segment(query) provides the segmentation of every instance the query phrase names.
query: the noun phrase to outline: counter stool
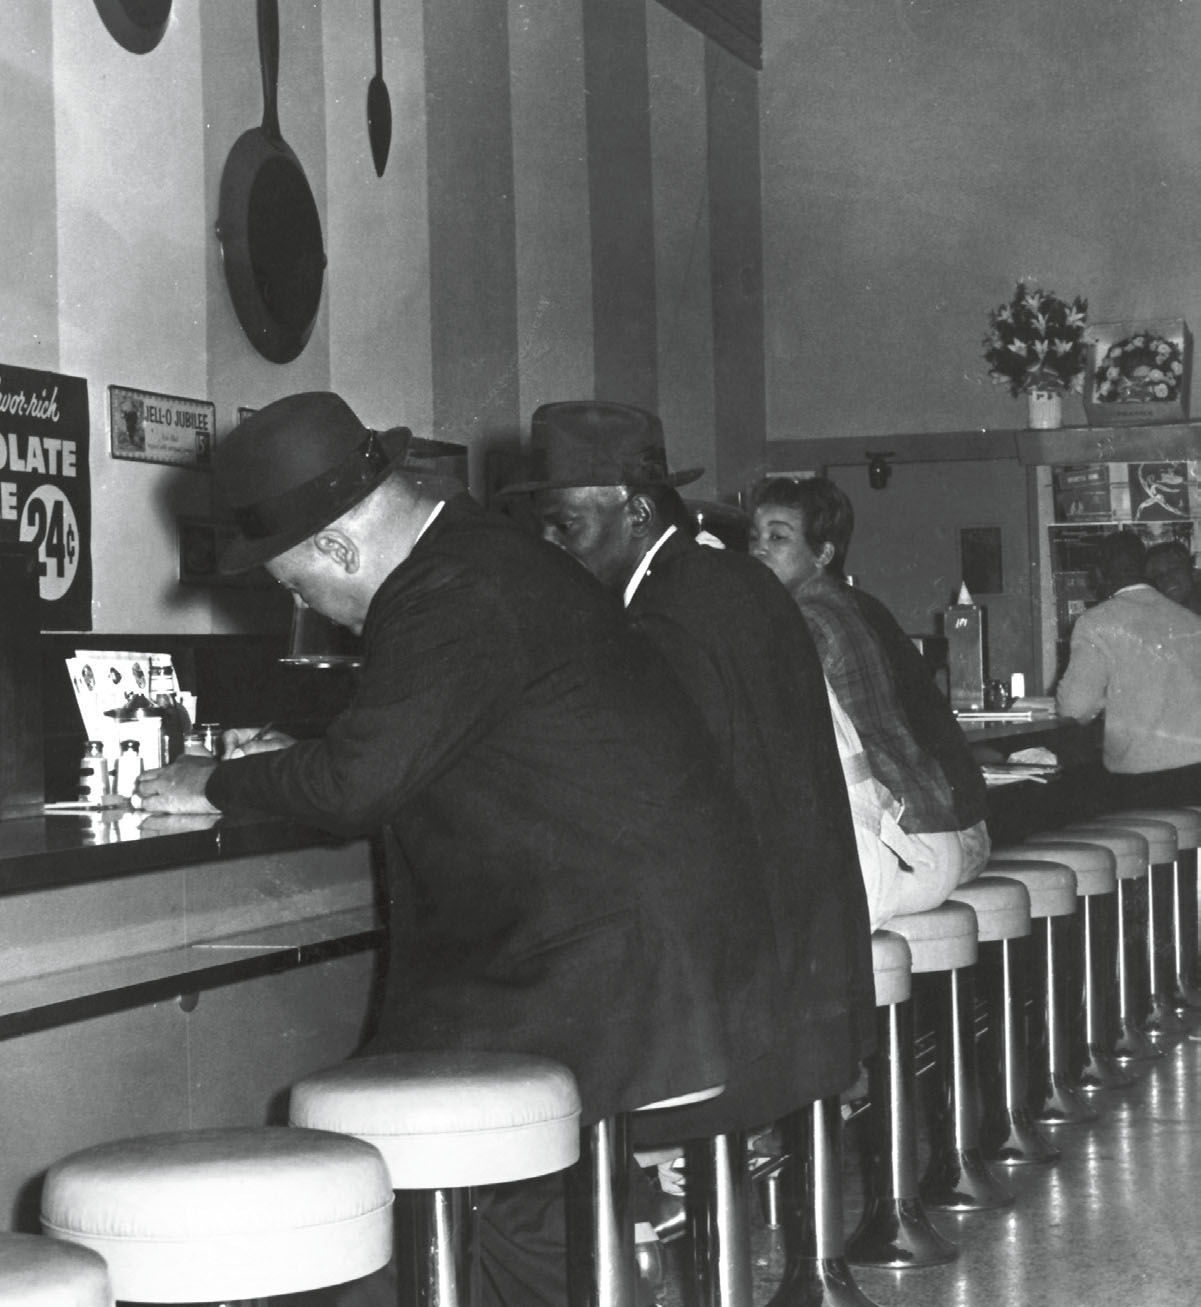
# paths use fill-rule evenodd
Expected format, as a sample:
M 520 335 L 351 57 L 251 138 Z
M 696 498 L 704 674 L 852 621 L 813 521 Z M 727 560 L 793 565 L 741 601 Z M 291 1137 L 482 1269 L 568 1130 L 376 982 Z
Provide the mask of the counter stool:
M 569 1307 L 634 1307 L 632 1224 L 629 1186 L 630 1162 L 628 1116 L 618 1114 L 586 1129 L 580 1164 L 568 1174 Z M 745 1131 L 736 1131 L 687 1142 L 684 1146 L 684 1199 L 691 1301 L 698 1307 L 753 1307 L 749 1219 L 750 1185 Z M 725 1086 L 717 1085 L 638 1108 L 638 1115 L 704 1101 L 721 1095 Z
M 544 1057 L 466 1050 L 397 1053 L 348 1060 L 297 1082 L 290 1091 L 289 1118 L 293 1126 L 352 1135 L 378 1148 L 386 1167 L 389 1189 L 396 1191 L 396 1258 L 398 1303 L 430 1302 L 449 1307 L 470 1304 L 477 1277 L 474 1254 L 477 1244 L 473 1189 L 563 1171 L 578 1158 L 580 1102 L 574 1078 L 568 1069 Z
M 1174 808 L 1146 808 L 1124 809 L 1109 815 L 1116 820 L 1128 817 L 1165 821 L 1175 828 L 1177 836 L 1177 855 L 1172 865 L 1170 908 L 1172 944 L 1172 964 L 1169 970 L 1169 1000 L 1178 1011 L 1201 1008 L 1201 991 L 1196 987 L 1194 974 L 1197 962 L 1198 909 L 1197 900 L 1197 849 L 1201 841 L 1201 809 L 1185 807 Z M 1165 950 L 1161 939 L 1161 953 Z
M 1099 824 L 1134 830 L 1148 840 L 1149 871 L 1146 889 L 1146 954 L 1147 986 L 1144 998 L 1146 1014 L 1141 1024 L 1144 1034 L 1157 1045 L 1171 1044 L 1184 1037 L 1187 1027 L 1175 1010 L 1171 992 L 1175 989 L 1171 952 L 1171 908 L 1173 873 L 1178 851 L 1177 827 L 1169 821 L 1135 816 L 1131 810 L 1120 815 L 1115 813 L 1100 814 L 1090 820 Z
M 976 913 L 967 903 L 948 901 L 924 912 L 897 915 L 888 920 L 887 928 L 903 936 L 910 945 L 915 1027 L 934 1032 L 937 1084 L 926 1097 L 930 1127 L 930 1151 L 926 1171 L 919 1184 L 919 1192 L 926 1207 L 960 1212 L 1008 1207 L 1014 1197 L 990 1170 L 980 1148 L 979 1129 L 974 980 L 978 950 Z
M 1009 858 L 1004 848 L 992 855 L 981 877 L 1001 876 L 1024 883 L 1030 898 L 1033 961 L 1030 991 L 1032 999 L 1027 1022 L 1027 1102 L 1030 1118 L 1036 1125 L 1078 1124 L 1097 1120 L 1099 1114 L 1073 1086 L 1068 1067 L 1068 1027 L 1067 1010 L 1070 979 L 1071 929 L 1077 908 L 1077 885 L 1075 872 L 1065 863 L 1019 856 Z
M 1052 831 L 1001 850 L 1004 856 L 1018 856 L 1018 850 L 1037 860 L 1048 859 L 1069 865 L 1076 875 L 1078 907 L 1074 925 L 1074 948 L 1069 956 L 1071 967 L 1067 1030 L 1069 1083 L 1088 1095 L 1105 1088 L 1127 1087 L 1135 1082 L 1111 1054 L 1117 1040 L 1117 854 L 1105 844 Z M 1141 864 L 1139 850 L 1143 840 L 1132 834 L 1117 837 L 1130 843 L 1125 865 L 1136 871 Z
M 378 1151 L 362 1141 L 327 1132 L 278 1128 L 208 1129 L 135 1137 L 98 1145 L 67 1157 L 50 1167 L 43 1190 L 41 1220 L 46 1235 L 93 1250 L 105 1258 L 115 1298 L 123 1302 L 226 1304 L 317 1289 L 364 1277 L 386 1264 L 392 1249 L 392 1194 L 386 1167 Z
M 86 1248 L 37 1235 L 19 1234 L 0 1234 L 0 1301 L 24 1307 L 113 1307 L 114 1299 L 106 1265 L 102 1257 Z
M 977 914 L 979 954 L 977 973 L 982 983 L 987 1026 L 982 1043 L 988 1061 L 981 1077 L 982 1116 L 980 1134 L 984 1157 L 1007 1166 L 1056 1162 L 1060 1152 L 1038 1129 L 1030 1115 L 1027 1059 L 1028 946 L 1032 932 L 1030 893 L 1023 882 L 998 876 L 978 879 L 951 892 L 949 899 L 971 905 Z
M 1113 1044 L 1109 1051 L 1113 1059 L 1125 1068 L 1163 1056 L 1163 1051 L 1144 1033 L 1140 1024 L 1142 1005 L 1138 996 L 1145 987 L 1141 982 L 1145 951 L 1140 945 L 1146 914 L 1144 903 L 1150 871 L 1148 839 L 1137 831 L 1093 822 L 1069 824 L 1058 831 L 1058 837 L 1073 842 L 1091 842 L 1110 849 L 1115 854 L 1116 894 L 1114 925 Z
M 1001 847 L 996 856 L 1010 860 L 1050 861 L 1071 867 L 1076 879 L 1077 912 L 1067 924 L 1073 938 L 1064 969 L 1067 987 L 1065 1034 L 1066 1057 L 1063 1085 L 1073 1093 L 1090 1094 L 1104 1088 L 1127 1087 L 1135 1081 L 1110 1055 L 1116 1036 L 1116 949 L 1117 859 L 1112 849 L 1098 844 L 1056 837 L 1052 834 L 1031 837 L 1021 845 Z
M 910 945 L 903 936 L 885 928 L 872 934 L 876 1008 L 876 1051 L 866 1060 L 869 1088 L 868 1138 L 864 1209 L 859 1224 L 847 1242 L 846 1255 L 849 1263 L 897 1270 L 948 1263 L 959 1255 L 956 1246 L 933 1227 L 920 1196 L 917 1165 L 916 1086 Z M 951 933 L 944 943 L 947 954 L 956 946 L 965 960 L 974 952 L 975 922 L 955 908 L 940 919 Z

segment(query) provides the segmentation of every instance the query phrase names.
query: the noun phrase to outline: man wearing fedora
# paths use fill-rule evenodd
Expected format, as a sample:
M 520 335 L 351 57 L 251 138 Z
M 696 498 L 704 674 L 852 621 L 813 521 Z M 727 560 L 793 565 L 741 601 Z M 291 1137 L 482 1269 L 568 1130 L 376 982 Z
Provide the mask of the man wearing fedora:
M 774 960 L 762 942 L 769 925 L 749 830 L 699 718 L 656 655 L 628 628 L 618 604 L 571 560 L 463 494 L 441 501 L 403 468 L 403 429 L 382 441 L 334 394 L 319 392 L 281 398 L 248 418 L 217 449 L 214 474 L 240 530 L 218 565 L 228 573 L 261 566 L 309 606 L 364 637 L 365 658 L 353 699 L 320 738 L 292 741 L 275 733 L 253 742 L 250 729 L 227 733 L 226 743 L 246 753 L 229 761 L 185 757 L 140 779 L 146 808 L 170 811 L 255 809 L 352 837 L 386 827 L 398 853 L 388 867 L 391 906 L 389 970 L 375 1030 L 363 1051 L 472 1048 L 540 1053 L 568 1065 L 578 1080 L 585 1123 L 724 1082 L 738 1060 L 757 1057 L 768 1043 L 764 995 L 776 982 Z M 561 1180 L 551 1176 L 483 1196 L 485 1301 L 523 1306 L 564 1303 Z
M 868 916 L 849 806 L 821 665 L 807 628 L 783 587 L 743 553 L 707 548 L 673 525 L 682 508 L 675 488 L 701 475 L 700 469 L 668 472 L 662 425 L 655 415 L 625 404 L 601 401 L 546 403 L 532 415 L 529 479 L 507 490 L 531 495 L 545 538 L 570 553 L 625 602 L 632 623 L 657 645 L 702 713 L 755 828 L 774 925 L 771 941 L 780 962 L 780 988 L 773 998 L 774 1047 L 756 1062 L 744 1064 L 723 1094 L 722 1119 L 744 1129 L 762 1125 L 852 1085 L 872 1039 L 874 996 Z M 713 1133 L 714 1113 L 702 1105 L 633 1124 L 642 1144 L 661 1143 Z

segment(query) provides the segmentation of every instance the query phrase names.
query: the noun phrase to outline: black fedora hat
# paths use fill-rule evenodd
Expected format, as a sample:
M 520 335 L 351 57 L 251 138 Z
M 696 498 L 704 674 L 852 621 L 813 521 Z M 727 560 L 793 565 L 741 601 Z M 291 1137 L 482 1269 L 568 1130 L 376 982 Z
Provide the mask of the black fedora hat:
M 218 490 L 233 512 L 239 533 L 223 552 L 217 566 L 224 575 L 245 572 L 277 556 L 336 519 L 367 496 L 403 458 L 412 434 L 404 427 L 386 433 L 386 440 L 364 426 L 345 401 L 332 392 L 307 392 L 284 397 L 251 414 L 218 444 L 213 466 Z
M 558 488 L 621 485 L 640 486 L 685 484 L 702 476 L 704 468 L 668 472 L 662 423 L 657 416 L 638 407 L 609 401 L 588 400 L 547 403 L 536 409 L 531 420 L 531 440 L 528 467 L 529 479 L 503 487 L 500 493 L 511 495 Z

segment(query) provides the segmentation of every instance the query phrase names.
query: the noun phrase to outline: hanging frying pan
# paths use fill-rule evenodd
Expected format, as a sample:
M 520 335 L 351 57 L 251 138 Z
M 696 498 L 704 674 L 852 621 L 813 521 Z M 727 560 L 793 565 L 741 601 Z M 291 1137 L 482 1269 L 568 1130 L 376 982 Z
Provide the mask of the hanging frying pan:
M 224 272 L 237 317 L 252 345 L 265 357 L 278 364 L 294 360 L 308 341 L 320 302 L 326 260 L 319 214 L 302 166 L 280 133 L 277 104 L 279 53 L 278 0 L 257 0 L 258 39 L 264 106 L 262 125 L 245 131 L 235 143 L 226 162 L 221 179 L 217 230 L 222 249 Z

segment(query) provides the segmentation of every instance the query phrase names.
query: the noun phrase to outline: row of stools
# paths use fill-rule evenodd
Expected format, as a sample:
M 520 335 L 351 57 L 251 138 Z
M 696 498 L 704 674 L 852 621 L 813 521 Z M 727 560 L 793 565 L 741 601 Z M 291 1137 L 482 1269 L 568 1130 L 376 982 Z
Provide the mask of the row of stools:
M 869 1061 L 864 1210 L 857 1228 L 845 1240 L 833 1219 L 842 1194 L 826 1195 L 828 1243 L 810 1249 L 808 1302 L 834 1307 L 871 1307 L 854 1282 L 853 1265 L 902 1269 L 949 1263 L 960 1251 L 932 1222 L 930 1213 L 980 1211 L 1013 1205 L 1004 1168 L 1053 1164 L 1060 1155 L 1058 1127 L 1086 1125 L 1100 1118 L 1105 1091 L 1130 1085 L 1137 1065 L 1154 1061 L 1188 1031 L 1184 1014 L 1201 1006 L 1197 985 L 1197 849 L 1201 841 L 1201 808 L 1115 811 L 995 850 L 984 874 L 932 910 L 895 918 L 873 936 L 877 1007 L 877 1051 Z M 929 1065 L 918 1075 L 915 1030 L 931 1036 Z M 928 1147 L 925 1169 L 918 1171 L 918 1132 L 924 1122 Z
M 959 1252 L 928 1214 L 1002 1208 L 1015 1201 L 997 1168 L 1054 1163 L 1060 1152 L 1046 1130 L 1096 1120 L 1101 1091 L 1130 1083 L 1132 1064 L 1154 1059 L 1186 1031 L 1181 1012 L 1198 1005 L 1196 848 L 1201 841 L 1201 809 L 1118 812 L 995 851 L 985 875 L 931 911 L 899 917 L 873 937 L 879 1041 L 869 1065 L 868 1157 L 863 1217 L 848 1239 L 842 1226 L 842 1118 L 837 1098 L 812 1104 L 785 1123 L 790 1156 L 780 1201 L 788 1259 L 777 1301 L 872 1307 L 855 1283 L 851 1266 L 916 1267 L 951 1261 Z M 52 1166 L 43 1189 L 43 1236 L 0 1235 L 0 1299 L 45 1307 L 106 1307 L 114 1301 L 161 1303 L 250 1301 L 337 1285 L 375 1272 L 397 1253 L 399 1303 L 453 1307 L 472 1300 L 473 1189 L 563 1171 L 567 1174 L 570 1297 L 574 1307 L 632 1307 L 635 1292 L 627 1120 L 616 1117 L 579 1129 L 580 1105 L 571 1073 L 547 1059 L 512 1055 L 432 1053 L 354 1060 L 293 1087 L 289 1127 L 199 1130 L 110 1142 L 73 1155 Z M 690 1147 L 687 1157 L 692 1299 L 706 1307 L 752 1307 L 744 1139 L 725 1135 Z M 933 1060 L 919 1104 L 915 1030 L 932 1032 Z M 918 1175 L 919 1111 L 925 1114 L 929 1161 Z M 719 1093 L 707 1085 L 688 1098 Z

